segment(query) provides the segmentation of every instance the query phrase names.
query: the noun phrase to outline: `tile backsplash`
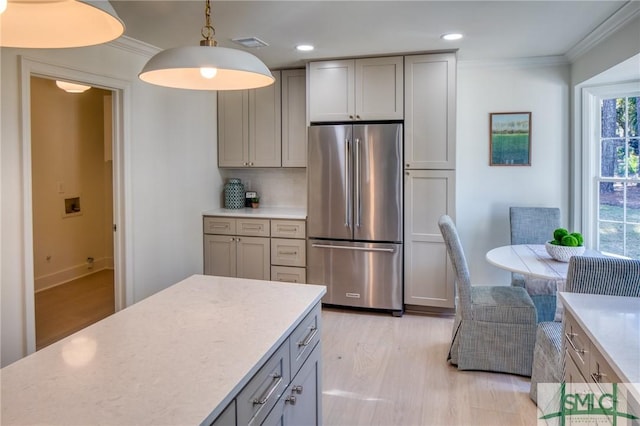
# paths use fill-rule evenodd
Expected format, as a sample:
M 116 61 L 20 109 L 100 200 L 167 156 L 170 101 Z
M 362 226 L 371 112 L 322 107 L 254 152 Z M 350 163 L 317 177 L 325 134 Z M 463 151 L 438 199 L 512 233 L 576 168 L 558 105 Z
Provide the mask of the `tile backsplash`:
M 226 183 L 228 178 L 237 178 L 241 179 L 246 191 L 256 191 L 260 197 L 260 203 L 262 206 L 275 207 L 283 207 L 306 208 L 307 196 L 306 168 L 275 168 L 273 169 L 266 168 L 262 169 L 219 169 L 222 179 L 222 184 Z M 222 200 L 223 187 L 220 187 L 221 198 Z

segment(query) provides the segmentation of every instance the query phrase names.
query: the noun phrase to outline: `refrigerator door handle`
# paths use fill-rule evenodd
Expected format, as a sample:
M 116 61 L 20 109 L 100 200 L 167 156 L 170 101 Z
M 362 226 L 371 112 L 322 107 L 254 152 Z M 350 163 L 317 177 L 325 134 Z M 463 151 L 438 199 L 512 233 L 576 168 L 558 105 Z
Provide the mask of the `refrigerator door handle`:
M 340 249 L 345 250 L 367 251 L 372 252 L 383 252 L 394 253 L 396 249 L 390 248 L 370 248 L 366 247 L 344 246 L 330 245 L 313 243 L 312 246 L 314 248 Z
M 361 199 L 360 193 L 361 189 L 360 176 L 360 158 L 361 154 L 360 145 L 360 139 L 356 137 L 355 142 L 355 151 L 354 155 L 355 159 L 355 183 L 354 188 L 355 194 L 355 198 L 354 202 L 355 206 L 355 226 L 360 228 L 361 218 Z
M 349 139 L 345 139 L 345 186 L 346 184 L 345 193 L 345 227 L 350 228 L 351 226 L 351 204 L 352 204 L 350 200 L 351 196 L 351 150 L 351 144 Z

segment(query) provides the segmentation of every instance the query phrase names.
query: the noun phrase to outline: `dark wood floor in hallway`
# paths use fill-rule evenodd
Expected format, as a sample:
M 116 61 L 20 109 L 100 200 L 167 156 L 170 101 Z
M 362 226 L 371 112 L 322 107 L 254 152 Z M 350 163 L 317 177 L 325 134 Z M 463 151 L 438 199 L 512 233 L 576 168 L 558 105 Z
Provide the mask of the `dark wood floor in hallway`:
M 112 269 L 105 269 L 92 274 L 49 289 L 35 293 L 36 339 L 36 350 L 41 349 L 65 337 L 114 313 L 115 309 L 114 284 L 114 275 Z

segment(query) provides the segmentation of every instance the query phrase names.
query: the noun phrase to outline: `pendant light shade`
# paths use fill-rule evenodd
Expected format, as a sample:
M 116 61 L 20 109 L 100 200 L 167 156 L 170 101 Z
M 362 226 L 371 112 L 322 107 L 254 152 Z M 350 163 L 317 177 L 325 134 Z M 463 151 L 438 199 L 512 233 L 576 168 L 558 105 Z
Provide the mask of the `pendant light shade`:
M 108 1 L 100 0 L 9 0 L 6 9 L 0 16 L 0 46 L 7 47 L 30 48 L 60 48 L 79 47 L 100 44 L 116 39 L 124 33 L 124 25 Z
M 146 64 L 139 75 L 140 80 L 153 84 L 173 88 L 197 90 L 237 90 L 258 88 L 272 84 L 275 80 L 266 65 L 255 56 L 247 52 L 229 48 L 217 47 L 217 43 L 212 37 L 215 32 L 210 22 L 210 0 L 205 1 L 205 11 L 206 21 L 201 33 L 204 38 L 198 46 L 189 46 L 167 49 L 153 56 Z
M 210 46 L 188 46 L 169 49 L 158 53 L 147 62 L 139 76 L 141 80 L 157 85 L 175 88 L 199 90 L 236 90 L 263 87 L 273 83 L 274 78 L 265 64 L 252 54 L 240 50 Z M 212 77 L 202 75 L 211 69 Z

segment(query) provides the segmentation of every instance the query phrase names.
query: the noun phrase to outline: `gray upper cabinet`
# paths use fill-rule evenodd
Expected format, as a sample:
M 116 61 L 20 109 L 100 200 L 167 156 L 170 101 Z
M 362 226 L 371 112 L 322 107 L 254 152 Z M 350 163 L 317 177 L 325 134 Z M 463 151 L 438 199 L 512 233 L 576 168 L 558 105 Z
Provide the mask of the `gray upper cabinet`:
M 403 104 L 403 56 L 387 57 L 311 62 L 308 66 L 309 78 L 308 96 L 309 118 L 311 122 L 351 121 L 364 120 L 399 120 L 404 117 Z
M 443 53 L 406 56 L 404 66 L 405 98 L 405 169 L 455 169 L 455 165 L 456 61 L 455 53 Z
M 307 163 L 307 138 L 306 115 L 306 71 L 303 69 L 281 70 L 282 82 L 282 167 L 306 167 Z
M 281 80 L 279 71 L 271 71 L 275 78 L 274 84 L 263 88 L 237 91 L 218 91 L 218 167 L 281 167 Z

